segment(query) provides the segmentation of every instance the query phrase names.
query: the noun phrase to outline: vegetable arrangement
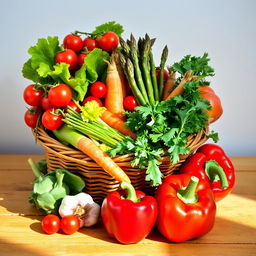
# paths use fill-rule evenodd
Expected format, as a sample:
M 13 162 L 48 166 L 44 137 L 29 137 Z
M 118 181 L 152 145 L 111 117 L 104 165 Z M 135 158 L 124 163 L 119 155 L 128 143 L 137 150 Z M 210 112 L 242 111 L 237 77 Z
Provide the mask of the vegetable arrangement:
M 105 198 L 101 208 L 89 194 L 84 193 L 85 183 L 80 177 L 64 169 L 57 169 L 48 174 L 45 163 L 35 164 L 31 159 L 29 162 L 36 177 L 30 199 L 31 203 L 48 214 L 42 221 L 42 229 L 50 235 L 61 230 L 67 234 L 72 234 L 80 228 L 95 225 L 101 215 L 107 234 L 124 244 L 137 243 L 147 236 L 155 224 L 159 231 L 170 241 L 181 242 L 199 237 L 209 232 L 213 228 L 216 211 L 216 202 L 227 196 L 234 186 L 235 178 L 233 165 L 220 147 L 213 144 L 202 145 L 198 151 L 185 161 L 176 174 L 164 177 L 160 167 L 163 158 L 168 156 L 171 165 L 180 162 L 180 156 L 191 153 L 188 143 L 188 137 L 203 131 L 208 138 L 218 141 L 218 134 L 212 131 L 207 133 L 209 125 L 219 119 L 223 112 L 220 99 L 211 87 L 208 79 L 214 75 L 214 70 L 209 64 L 210 60 L 207 53 L 198 57 L 186 55 L 179 61 L 168 66 L 168 46 L 163 47 L 160 64 L 156 66 L 153 50 L 155 39 L 146 34 L 143 38 L 136 39 L 132 34 L 127 41 L 122 37 L 123 27 L 115 22 L 108 22 L 95 28 L 93 32 L 76 31 L 65 36 L 61 44 L 57 36 L 38 39 L 36 45 L 29 48 L 30 59 L 22 67 L 23 76 L 34 82 L 25 88 L 23 95 L 24 101 L 30 106 L 24 116 L 25 123 L 37 133 L 39 129 L 43 129 L 61 143 L 76 148 L 91 158 L 109 175 L 120 183 L 120 190 L 112 192 Z M 145 169 L 145 180 L 157 189 L 155 197 L 146 195 L 141 191 L 135 190 L 132 184 L 133 180 L 114 162 L 112 156 L 132 154 L 131 166 Z M 40 173 L 40 167 L 44 167 L 44 174 Z

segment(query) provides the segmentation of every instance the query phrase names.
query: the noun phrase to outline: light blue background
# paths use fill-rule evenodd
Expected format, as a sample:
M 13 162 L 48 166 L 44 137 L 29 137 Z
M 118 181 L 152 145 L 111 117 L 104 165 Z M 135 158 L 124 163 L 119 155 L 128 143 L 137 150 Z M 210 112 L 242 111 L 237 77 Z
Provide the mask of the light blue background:
M 1 0 L 0 15 L 0 54 L 1 58 L 0 65 L 0 101 L 1 105 L 0 112 L 1 123 L 0 130 L 0 153 L 43 153 L 41 147 L 35 144 L 30 129 L 24 125 L 23 117 L 26 107 L 22 97 L 24 88 L 31 82 L 22 77 L 21 73 L 22 65 L 28 58 L 27 50 L 30 46 L 35 44 L 38 38 L 56 35 L 61 39 L 67 34 L 75 30 L 92 31 L 95 26 L 109 21 L 114 20 L 122 24 L 125 29 L 124 37 L 127 38 L 131 32 L 137 37 L 142 36 L 147 32 L 151 37 L 158 38 L 153 51 L 158 64 L 162 48 L 167 44 L 170 52 L 168 65 L 180 59 L 186 54 L 201 55 L 206 51 L 212 59 L 211 64 L 215 69 L 216 75 L 212 80 L 212 87 L 221 98 L 224 110 L 222 118 L 210 127 L 220 133 L 220 144 L 229 155 L 256 155 L 256 123 L 255 119 L 256 89 L 256 32 L 256 1 L 251 0 L 237 1 L 203 1 L 199 0 L 195 1 L 110 1 L 55 1 L 51 0 L 35 1 Z

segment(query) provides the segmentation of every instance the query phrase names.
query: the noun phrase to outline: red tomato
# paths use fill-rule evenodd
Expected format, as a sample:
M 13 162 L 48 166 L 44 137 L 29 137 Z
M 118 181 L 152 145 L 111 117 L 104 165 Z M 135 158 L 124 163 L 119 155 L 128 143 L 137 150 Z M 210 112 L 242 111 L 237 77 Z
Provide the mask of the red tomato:
M 209 122 L 211 123 L 219 119 L 220 117 L 223 113 L 223 111 L 220 98 L 216 95 L 213 89 L 208 86 L 202 86 L 198 88 L 198 89 L 202 98 L 208 100 L 212 108 L 211 110 L 207 110 L 207 115 L 209 118 Z
M 103 82 L 97 81 L 91 85 L 90 88 L 90 92 L 94 97 L 101 98 L 105 96 L 107 92 L 107 88 L 105 84 Z
M 93 38 L 87 37 L 89 38 L 85 38 L 83 42 L 83 46 L 89 51 L 91 51 L 96 48 L 98 47 L 98 45 L 97 41 Z
M 85 98 L 82 104 L 84 105 L 88 102 L 93 100 L 97 102 L 100 107 L 104 106 L 103 105 L 100 99 L 96 97 L 92 96 L 88 96 L 90 97 Z
M 42 123 L 45 128 L 49 130 L 53 130 L 57 129 L 61 127 L 63 123 L 62 119 L 62 115 L 60 114 L 56 114 L 54 109 L 49 109 L 45 111 L 42 116 Z
M 50 109 L 53 108 L 53 107 L 50 102 L 48 97 L 47 96 L 43 96 L 41 101 L 41 105 L 44 110 Z
M 37 90 L 36 85 L 32 84 L 28 86 L 27 86 L 24 91 L 23 94 L 24 101 L 29 105 L 32 106 L 38 106 L 42 103 L 41 102 L 43 95 L 43 89 Z
M 50 214 L 52 215 L 48 215 L 44 217 L 41 224 L 44 232 L 48 234 L 52 234 L 58 232 L 60 228 L 60 222 L 61 222 L 58 216 L 54 215 Z
M 80 36 L 74 35 L 75 34 L 70 34 L 68 35 L 64 38 L 63 43 L 65 49 L 70 49 L 74 51 L 75 52 L 79 52 L 83 47 L 83 41 Z
M 71 101 L 66 105 L 69 106 L 74 110 L 79 113 L 80 112 L 81 112 L 80 108 L 76 105 L 74 101 Z
M 124 103 L 123 101 L 124 108 L 125 110 L 134 111 L 134 108 L 138 106 L 138 105 L 134 96 L 128 96 L 124 98 Z
M 84 63 L 84 61 L 85 57 L 89 54 L 84 53 L 80 53 L 78 56 L 78 65 L 80 69 Z
M 50 103 L 51 104 L 56 107 L 60 107 L 65 106 L 69 103 L 72 98 L 72 91 L 70 87 L 68 85 L 64 84 L 60 84 L 56 86 L 51 88 L 48 93 L 48 96 Z
M 118 48 L 117 47 L 119 43 L 119 39 L 116 33 L 112 32 L 107 32 L 97 40 L 100 48 L 105 51 L 110 52 L 116 48 Z
M 56 63 L 65 63 L 70 65 L 69 68 L 71 70 L 75 68 L 78 62 L 77 56 L 75 52 L 74 51 L 70 49 L 67 49 L 63 51 L 56 54 L 55 59 Z
M 64 233 L 69 235 L 74 233 L 78 231 L 80 227 L 80 220 L 78 216 L 76 215 L 67 215 L 69 216 L 64 216 L 61 220 L 61 228 Z
M 169 73 L 165 68 L 164 70 L 164 84 L 167 80 L 169 75 Z M 157 68 L 156 70 L 156 74 L 157 80 L 159 83 L 160 75 L 160 69 Z
M 36 125 L 41 112 L 41 109 L 39 107 L 35 106 L 36 107 L 32 107 L 25 112 L 24 116 L 24 120 L 27 125 L 32 128 L 36 128 Z

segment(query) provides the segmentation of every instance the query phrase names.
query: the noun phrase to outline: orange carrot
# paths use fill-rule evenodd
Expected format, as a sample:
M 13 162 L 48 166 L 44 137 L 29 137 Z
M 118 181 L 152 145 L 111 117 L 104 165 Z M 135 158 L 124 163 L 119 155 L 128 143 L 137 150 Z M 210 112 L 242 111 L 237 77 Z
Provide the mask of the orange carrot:
M 175 84 L 176 80 L 176 72 L 173 71 L 171 66 L 168 68 L 169 74 L 168 78 L 164 86 L 163 99 L 164 100 L 166 99 L 172 90 Z
M 136 135 L 129 129 L 125 127 L 125 122 L 116 115 L 107 110 L 100 116 L 101 119 L 111 127 L 117 130 L 124 135 L 129 136 L 134 139 L 136 138 Z
M 119 54 L 117 52 L 113 52 L 116 64 L 117 69 L 119 74 L 119 76 L 121 80 L 123 96 L 124 99 L 128 94 L 129 96 L 130 91 L 131 91 L 127 80 L 124 73 L 123 69 L 121 65 L 120 58 Z
M 191 80 L 192 74 L 192 70 L 190 70 L 185 73 L 183 78 L 180 83 L 168 96 L 165 100 L 169 100 L 175 96 L 178 95 L 182 94 L 184 91 L 184 85 Z
M 122 117 L 124 112 L 123 101 L 123 93 L 121 80 L 119 75 L 114 57 L 114 55 L 112 55 L 108 64 L 107 74 L 106 81 L 107 89 L 107 93 L 105 99 L 105 106 L 110 112 Z
M 125 181 L 131 183 L 131 182 L 129 178 L 126 174 L 109 156 L 104 152 L 92 141 L 88 138 L 84 136 L 77 143 L 77 148 L 94 160 L 97 164 L 101 167 L 109 174 L 118 181 L 120 182 Z
M 61 141 L 67 142 L 87 155 L 92 159 L 104 170 L 110 175 L 118 181 L 120 182 L 125 181 L 131 183 L 130 179 L 127 175 L 109 156 L 104 152 L 89 138 L 74 130 L 70 128 L 66 125 L 64 125 L 59 129 L 53 130 L 54 135 Z

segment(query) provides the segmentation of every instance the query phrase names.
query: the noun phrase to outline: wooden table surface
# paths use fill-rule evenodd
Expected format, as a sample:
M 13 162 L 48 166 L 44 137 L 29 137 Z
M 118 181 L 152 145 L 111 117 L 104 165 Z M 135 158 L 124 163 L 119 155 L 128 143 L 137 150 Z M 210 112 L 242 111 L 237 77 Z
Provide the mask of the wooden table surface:
M 114 240 L 108 237 L 101 222 L 95 226 L 90 228 L 83 228 L 78 232 L 70 236 L 59 233 L 51 235 L 47 235 L 42 232 L 40 221 L 41 221 L 43 214 L 28 203 L 28 195 L 31 191 L 32 187 L 33 175 L 27 163 L 27 158 L 31 157 L 36 161 L 44 157 L 40 155 L 0 155 L 0 255 L 19 255 L 48 256 L 57 255 L 61 256 L 74 255 L 136 255 L 140 256 L 147 255 L 227 255 L 239 255 L 243 256 L 248 255 L 256 255 L 256 157 L 230 157 L 236 169 L 237 182 L 231 195 L 217 204 L 217 215 L 214 227 L 210 233 L 199 239 L 180 244 L 170 243 L 155 230 L 145 239 L 139 243 L 134 245 L 121 245 Z

